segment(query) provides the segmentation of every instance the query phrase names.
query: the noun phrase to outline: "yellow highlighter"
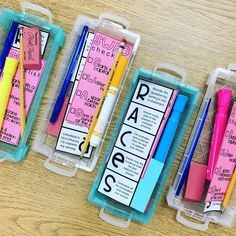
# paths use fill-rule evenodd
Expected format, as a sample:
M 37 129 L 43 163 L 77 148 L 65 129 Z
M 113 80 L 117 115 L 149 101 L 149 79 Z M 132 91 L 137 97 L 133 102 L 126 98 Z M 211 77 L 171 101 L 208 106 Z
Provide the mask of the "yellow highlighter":
M 236 181 L 236 169 L 235 169 L 232 177 L 230 181 L 229 185 L 227 189 L 226 194 L 223 201 L 223 207 L 226 208 L 227 206 L 233 191 L 234 186 Z
M 92 135 L 90 141 L 91 146 L 97 147 L 100 143 L 102 139 L 103 134 L 104 134 L 111 115 L 113 109 L 114 109 L 119 89 L 120 84 L 122 80 L 128 62 L 128 58 L 124 56 L 121 56 L 117 66 L 115 70 L 114 75 L 109 88 L 103 105 L 96 125 L 95 127 Z
M 14 59 L 15 58 L 6 57 L 5 65 L 3 71 L 3 76 L 1 81 L 0 82 L 0 130 L 1 130 L 5 115 L 6 110 L 8 103 L 11 91 L 12 85 L 12 81 L 17 69 L 18 65 L 18 60 Z

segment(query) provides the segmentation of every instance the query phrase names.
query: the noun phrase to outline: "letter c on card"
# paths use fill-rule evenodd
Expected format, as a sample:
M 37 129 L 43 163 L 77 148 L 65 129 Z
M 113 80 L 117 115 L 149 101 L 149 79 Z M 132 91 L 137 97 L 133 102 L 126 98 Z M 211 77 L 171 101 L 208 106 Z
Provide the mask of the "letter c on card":
M 137 101 L 140 97 L 141 100 L 144 100 L 144 97 L 149 93 L 150 89 L 148 85 L 144 84 L 140 84 L 140 87 L 138 93 L 136 97 Z
M 111 179 L 113 183 L 116 183 L 116 181 L 114 177 L 115 176 L 113 176 L 109 174 L 109 176 L 108 174 L 105 178 L 105 184 L 107 185 L 108 189 L 107 188 L 103 188 L 104 191 L 106 192 L 110 192 L 112 189 L 108 182 L 108 179 Z
M 117 162 L 124 163 L 124 155 L 123 154 L 118 152 L 119 153 L 115 153 L 112 158 L 112 163 L 114 167 L 118 168 Z
M 120 138 L 120 141 L 123 146 L 126 147 L 126 145 L 123 140 L 124 136 L 127 134 L 132 134 L 132 132 L 131 131 L 127 131 L 123 133 Z

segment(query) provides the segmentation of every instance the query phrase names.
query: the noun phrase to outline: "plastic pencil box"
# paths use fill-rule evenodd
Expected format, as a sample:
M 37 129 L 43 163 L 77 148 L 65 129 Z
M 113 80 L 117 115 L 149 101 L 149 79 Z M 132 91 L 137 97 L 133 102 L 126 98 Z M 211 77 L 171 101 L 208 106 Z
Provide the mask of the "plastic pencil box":
M 39 72 L 40 74 L 40 79 L 31 104 L 27 117 L 26 125 L 23 137 L 18 140 L 17 144 L 13 144 L 14 135 L 13 134 L 9 136 L 3 126 L 3 133 L 1 133 L 0 150 L 0 158 L 3 160 L 19 161 L 26 157 L 29 147 L 29 141 L 36 117 L 45 91 L 48 83 L 50 74 L 52 70 L 58 53 L 64 43 L 65 37 L 64 31 L 59 27 L 53 24 L 52 23 L 52 15 L 50 11 L 37 5 L 25 2 L 21 2 L 22 13 L 3 8 L 0 11 L 0 25 L 1 51 L 8 32 L 13 21 L 25 27 L 37 27 L 41 29 L 42 43 L 42 58 L 44 65 L 42 71 L 26 71 L 25 74 L 32 76 L 31 79 L 37 78 Z M 16 53 L 17 48 L 19 51 L 19 34 L 17 33 L 10 52 L 13 57 Z M 45 19 L 27 12 L 25 11 L 32 10 L 44 15 L 49 19 Z M 25 85 L 30 86 L 32 90 L 35 89 L 31 83 Z
M 132 220 L 147 224 L 151 220 L 160 198 L 166 181 L 171 170 L 175 157 L 189 123 L 200 93 L 198 89 L 191 86 L 185 83 L 186 73 L 183 69 L 167 63 L 157 63 L 153 71 L 138 68 L 131 84 L 115 128 L 108 146 L 103 157 L 103 161 L 91 190 L 88 201 L 101 207 L 99 217 L 109 223 L 122 228 L 127 228 Z M 145 169 L 145 159 L 151 149 L 155 146 L 150 131 L 151 127 L 155 129 L 161 127 L 155 117 L 159 116 L 162 109 L 167 109 L 163 104 L 169 100 L 170 90 L 173 98 L 174 91 L 178 91 L 178 95 L 187 97 L 188 101 L 182 114 L 175 133 L 169 147 L 164 164 L 154 168 L 151 167 L 152 159 L 148 162 L 146 158 L 147 169 Z M 160 173 L 157 181 L 153 183 L 156 173 Z M 164 136 L 165 131 L 171 118 L 169 118 L 162 134 Z M 152 185 L 154 190 L 153 192 L 149 192 L 149 185 Z M 146 178 L 147 182 L 142 185 L 143 191 L 139 187 Z M 136 100 L 143 101 L 143 107 Z M 143 204 L 144 195 L 147 202 Z M 165 118 L 161 115 L 161 123 Z M 160 146 L 162 141 L 162 136 L 160 139 Z M 146 195 L 147 191 L 149 195 L 147 199 Z M 135 196 L 139 191 L 138 198 Z M 157 134 L 153 131 L 152 135 Z M 131 125 L 133 121 L 135 125 Z M 157 114 L 155 110 L 158 109 Z M 175 101 L 177 102 L 178 96 Z
M 96 164 L 105 136 L 105 132 L 99 145 L 94 148 L 89 147 L 89 151 L 87 156 L 81 158 L 81 147 L 88 131 L 88 127 L 81 126 L 82 119 L 79 113 L 77 114 L 71 112 L 72 109 L 76 111 L 83 110 L 80 106 L 90 107 L 94 105 L 93 101 L 100 98 L 96 97 L 97 90 L 102 90 L 102 88 L 96 88 L 91 92 L 91 82 L 95 82 L 99 87 L 99 79 L 105 72 L 107 77 L 114 60 L 115 54 L 121 40 L 125 39 L 127 42 L 124 53 L 128 60 L 126 68 L 123 75 L 117 98 L 115 104 L 117 103 L 122 88 L 128 74 L 136 53 L 140 40 L 140 36 L 134 33 L 129 30 L 130 24 L 126 19 L 109 13 L 101 13 L 98 19 L 85 16 L 78 16 L 73 28 L 71 35 L 66 48 L 66 53 L 53 90 L 54 94 L 51 97 L 38 130 L 33 147 L 34 150 L 45 155 L 47 159 L 44 163 L 45 168 L 62 175 L 69 177 L 74 176 L 79 168 L 88 171 L 92 171 Z M 54 126 L 50 124 L 50 118 L 58 95 L 61 90 L 66 74 L 76 48 L 77 43 L 81 35 L 85 25 L 88 26 L 88 30 L 82 51 L 72 77 L 63 108 L 57 121 Z M 79 88 L 85 83 L 84 76 L 86 77 L 86 83 L 83 89 L 90 94 L 86 98 L 86 105 L 78 93 L 83 90 Z M 82 113 L 85 124 L 88 117 Z M 89 67 L 92 61 L 93 61 L 93 68 Z M 106 124 L 107 129 L 110 122 L 109 120 Z M 110 116 L 112 118 L 114 107 Z M 92 80 L 87 79 L 88 77 Z
M 186 148 L 178 170 L 172 186 L 170 188 L 167 197 L 167 201 L 169 206 L 177 210 L 176 220 L 186 226 L 198 230 L 207 230 L 209 222 L 211 222 L 225 226 L 232 226 L 236 211 L 236 195 L 235 188 L 227 208 L 222 213 L 218 212 L 214 212 L 203 213 L 205 205 L 204 201 L 209 184 L 206 180 L 201 201 L 197 202 L 189 201 L 184 200 L 185 188 L 185 184 L 180 184 L 182 179 L 186 183 L 187 180 L 184 177 L 185 169 L 190 165 L 190 161 L 200 164 L 207 165 L 211 141 L 211 139 L 213 132 L 214 119 L 216 112 L 217 90 L 224 87 L 231 88 L 233 91 L 233 100 L 235 100 L 236 84 L 236 80 L 235 65 L 231 64 L 227 69 L 218 68 L 210 73 L 207 83 L 207 88 L 192 131 Z M 194 152 L 192 159 L 189 159 L 192 152 Z M 204 121 L 202 129 L 200 123 Z

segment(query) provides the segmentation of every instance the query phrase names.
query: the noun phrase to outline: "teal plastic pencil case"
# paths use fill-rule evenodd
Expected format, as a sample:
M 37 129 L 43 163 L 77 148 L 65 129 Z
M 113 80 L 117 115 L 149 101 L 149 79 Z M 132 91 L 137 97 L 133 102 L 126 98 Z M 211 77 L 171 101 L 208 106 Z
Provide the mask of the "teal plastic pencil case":
M 132 220 L 147 224 L 151 220 L 160 198 L 166 181 L 170 172 L 178 150 L 187 128 L 197 102 L 200 92 L 197 88 L 187 85 L 184 81 L 186 74 L 183 69 L 167 63 L 157 63 L 153 71 L 149 71 L 141 68 L 138 68 L 132 82 L 120 114 L 115 128 L 112 134 L 111 139 L 104 155 L 102 163 L 95 181 L 92 187 L 88 201 L 101 207 L 99 217 L 109 223 L 122 228 L 127 228 Z M 113 150 L 118 139 L 123 139 L 120 135 L 123 122 L 127 120 L 128 114 L 126 117 L 127 110 L 132 106 L 131 101 L 134 103 L 134 97 L 139 93 L 135 93 L 136 89 L 140 91 L 139 82 L 142 79 L 148 82 L 152 82 L 170 89 L 178 90 L 179 93 L 188 97 L 188 101 L 186 105 L 170 148 L 163 168 L 161 174 L 153 192 L 150 200 L 144 212 L 139 211 L 131 208 L 131 204 L 124 204 L 105 195 L 99 190 L 106 167 L 110 172 L 108 164 L 109 161 L 109 156 L 114 166 L 121 162 L 121 161 L 117 155 L 113 163 L 113 158 L 115 155 L 112 156 Z M 116 185 L 122 186 L 115 192 L 116 196 L 123 197 L 123 199 L 128 198 L 129 193 L 125 193 L 124 189 L 129 189 L 130 191 L 133 187 L 128 188 L 129 181 L 135 179 L 132 177 L 128 178 L 123 184 L 117 176 L 117 180 L 113 179 Z M 143 125 L 149 126 L 145 117 L 150 117 L 150 113 L 145 112 Z M 108 188 L 112 181 L 110 178 L 110 180 L 106 179 L 106 183 Z M 136 147 L 140 146 L 139 140 L 135 140 Z M 140 161 L 135 161 L 136 168 L 140 164 Z M 121 175 L 124 174 L 118 171 L 115 175 Z M 149 99 L 154 99 L 155 95 L 151 95 Z M 135 154 L 134 148 L 129 154 Z M 153 89 L 150 93 L 154 92 L 158 91 Z M 128 164 L 132 164 L 129 158 Z M 142 139 L 148 142 L 146 138 Z M 148 108 L 150 112 L 152 108 Z M 134 132 L 139 132 L 136 126 L 137 130 Z M 133 173 L 137 170 L 133 169 Z M 135 116 L 130 115 L 134 118 Z
M 11 135 L 1 134 L 0 149 L 0 161 L 8 160 L 13 161 L 19 161 L 25 158 L 27 153 L 29 149 L 29 141 L 31 134 L 43 96 L 47 87 L 47 82 L 48 84 L 50 74 L 52 70 L 59 51 L 63 45 L 65 40 L 65 32 L 59 27 L 53 24 L 52 23 L 52 15 L 50 11 L 37 5 L 26 2 L 21 2 L 22 12 L 18 12 L 7 9 L 4 8 L 0 9 L 0 37 L 1 41 L 0 46 L 0 53 L 3 49 L 5 40 L 7 36 L 9 30 L 13 21 L 17 22 L 20 25 L 27 27 L 37 27 L 40 29 L 42 36 L 42 58 L 44 61 L 44 68 L 43 68 L 38 86 L 36 90 L 27 116 L 26 125 L 23 136 L 21 137 L 15 145 L 10 142 L 9 138 L 13 138 Z M 26 12 L 26 10 L 33 10 L 38 12 L 42 15 L 43 14 L 48 17 L 48 20 L 38 16 Z M 17 32 L 12 46 L 13 50 L 19 50 L 19 46 L 17 49 L 17 44 L 18 37 L 19 37 Z M 6 115 L 5 118 L 6 121 Z

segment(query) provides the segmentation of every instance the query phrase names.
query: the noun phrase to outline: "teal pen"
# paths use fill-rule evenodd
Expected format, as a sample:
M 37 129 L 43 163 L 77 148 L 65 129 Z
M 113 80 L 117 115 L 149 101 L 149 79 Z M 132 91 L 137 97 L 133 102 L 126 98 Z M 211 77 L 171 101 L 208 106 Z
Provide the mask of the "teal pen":
M 184 95 L 179 94 L 177 97 L 170 116 L 168 120 L 157 148 L 152 159 L 150 161 L 143 179 L 141 179 L 138 185 L 131 203 L 131 207 L 141 212 L 145 212 L 146 208 L 151 197 L 153 191 L 155 187 L 162 172 L 163 167 L 173 140 L 182 114 L 188 101 L 188 97 Z
M 183 111 L 185 107 L 188 100 L 188 97 L 183 95 L 178 95 L 176 101 L 174 105 L 173 110 L 170 117 L 167 122 L 164 132 L 162 136 L 159 144 L 154 154 L 154 156 L 153 158 L 157 161 L 164 163 L 171 145 L 173 139 L 181 117 Z

